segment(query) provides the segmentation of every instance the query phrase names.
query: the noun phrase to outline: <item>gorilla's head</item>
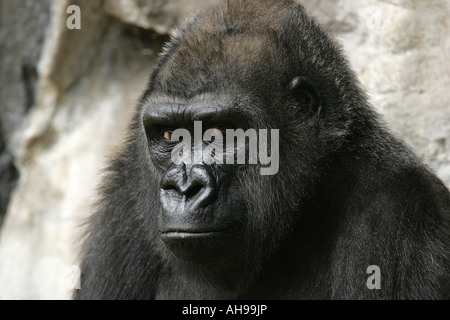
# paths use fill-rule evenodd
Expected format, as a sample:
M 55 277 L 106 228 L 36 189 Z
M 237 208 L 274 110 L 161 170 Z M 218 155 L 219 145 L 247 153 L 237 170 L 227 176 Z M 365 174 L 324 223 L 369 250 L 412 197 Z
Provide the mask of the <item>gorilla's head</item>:
M 363 99 L 354 79 L 339 49 L 305 13 L 303 8 L 288 1 L 266 1 L 225 1 L 219 6 L 197 17 L 176 33 L 168 44 L 141 100 L 140 116 L 134 127 L 140 128 L 142 147 L 145 151 L 148 183 L 158 186 L 155 197 L 161 201 L 148 209 L 152 211 L 158 208 L 157 237 L 161 239 L 159 248 L 162 257 L 171 263 L 193 263 L 205 268 L 217 269 L 240 268 L 255 273 L 280 245 L 293 234 L 296 225 L 301 222 L 314 190 L 327 172 L 331 154 L 336 153 L 343 144 L 351 126 L 351 106 Z M 267 129 L 267 135 L 278 129 L 280 139 L 273 143 L 267 143 L 268 153 L 279 157 L 279 171 L 266 175 L 261 174 L 261 163 L 226 164 L 226 161 L 210 163 L 185 161 L 177 164 L 173 160 L 173 150 L 181 142 L 171 136 L 176 130 L 182 128 L 195 135 L 195 121 L 202 123 L 201 137 L 208 128 L 207 135 L 225 134 L 227 129 L 256 130 Z M 269 141 L 274 138 L 258 135 L 258 141 L 263 138 Z M 199 148 L 207 148 L 209 144 L 202 141 Z M 154 218 L 152 214 L 144 212 L 145 217 Z M 244 149 L 249 152 L 249 138 Z M 147 220 L 149 228 L 156 222 Z M 197 147 L 192 137 L 192 149 Z M 350 98 L 343 97 L 342 92 L 346 92 Z

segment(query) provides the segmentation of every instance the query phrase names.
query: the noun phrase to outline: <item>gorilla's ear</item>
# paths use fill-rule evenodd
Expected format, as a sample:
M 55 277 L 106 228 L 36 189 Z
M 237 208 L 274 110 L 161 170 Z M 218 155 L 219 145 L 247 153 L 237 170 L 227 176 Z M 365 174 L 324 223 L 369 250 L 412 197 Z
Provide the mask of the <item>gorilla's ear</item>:
M 321 102 L 320 97 L 317 91 L 308 79 L 301 76 L 297 76 L 292 79 L 287 86 L 287 88 L 294 97 L 299 101 L 301 105 L 309 109 L 310 112 L 313 112 L 320 116 L 321 108 Z

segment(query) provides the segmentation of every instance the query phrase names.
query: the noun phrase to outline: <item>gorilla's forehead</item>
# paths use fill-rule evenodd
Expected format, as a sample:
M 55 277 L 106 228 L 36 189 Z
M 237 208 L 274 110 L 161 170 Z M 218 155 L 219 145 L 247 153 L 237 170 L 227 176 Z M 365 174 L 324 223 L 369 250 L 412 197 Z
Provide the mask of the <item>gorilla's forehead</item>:
M 258 82 L 260 86 L 265 81 L 273 86 L 277 82 L 273 79 L 281 68 L 276 68 L 277 58 L 275 43 L 268 37 L 263 34 L 236 34 L 225 37 L 217 37 L 213 34 L 201 35 L 193 41 L 180 44 L 167 60 L 165 65 L 160 69 L 158 80 L 164 91 L 175 92 L 183 91 L 186 96 L 188 90 L 194 93 L 213 91 L 225 93 L 236 92 L 241 88 L 251 88 Z
M 210 90 L 229 92 L 243 87 L 248 88 L 254 87 L 256 81 L 260 87 L 264 87 L 264 82 L 273 89 L 280 81 L 286 68 L 280 67 L 286 64 L 285 38 L 286 34 L 283 30 L 287 27 L 283 24 L 286 14 L 284 4 L 289 3 L 292 15 L 292 1 L 267 1 L 273 4 L 275 9 L 269 10 L 266 2 L 263 6 L 257 1 L 225 1 L 222 5 L 192 21 L 179 31 L 168 45 L 162 60 L 157 76 L 157 86 L 159 90 L 187 96 Z M 298 7 L 298 11 L 302 13 L 302 7 Z
M 200 36 L 194 42 L 186 43 L 178 48 L 171 57 L 171 66 L 178 71 L 187 67 L 187 63 L 198 67 L 197 72 L 203 71 L 211 76 L 215 75 L 222 76 L 231 72 L 235 76 L 241 74 L 248 75 L 254 72 L 260 72 L 259 69 L 264 69 L 265 64 L 271 64 L 275 63 L 274 51 L 276 53 L 275 43 L 269 37 L 264 34 L 235 34 L 224 37 L 218 37 L 212 34 Z

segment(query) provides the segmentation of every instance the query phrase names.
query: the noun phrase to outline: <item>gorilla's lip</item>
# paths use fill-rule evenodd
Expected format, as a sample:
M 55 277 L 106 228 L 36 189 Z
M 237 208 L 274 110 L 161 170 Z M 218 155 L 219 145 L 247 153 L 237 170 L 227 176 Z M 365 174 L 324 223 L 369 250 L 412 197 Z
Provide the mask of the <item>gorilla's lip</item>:
M 206 237 L 213 236 L 217 235 L 226 231 L 227 230 L 189 230 L 171 229 L 173 230 L 169 230 L 161 231 L 161 237 L 170 238 L 179 238 L 198 237 Z
M 197 264 L 210 263 L 226 255 L 228 251 L 230 241 L 227 241 L 230 235 L 226 232 L 213 229 L 215 230 L 199 230 L 185 229 L 181 230 L 177 229 L 175 230 L 168 230 L 165 232 L 160 234 L 160 238 L 167 248 L 170 251 L 180 260 Z
M 165 232 L 160 235 L 164 239 L 178 239 L 199 238 L 207 238 L 214 237 L 222 233 L 221 231 L 201 232 L 187 232 L 183 231 L 183 232 L 174 231 L 172 232 Z

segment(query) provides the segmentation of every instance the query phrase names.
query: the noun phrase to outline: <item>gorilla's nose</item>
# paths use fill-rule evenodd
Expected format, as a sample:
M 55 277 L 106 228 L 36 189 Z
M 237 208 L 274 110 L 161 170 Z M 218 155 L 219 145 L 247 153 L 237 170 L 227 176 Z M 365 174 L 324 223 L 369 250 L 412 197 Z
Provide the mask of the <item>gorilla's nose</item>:
M 188 210 L 189 211 L 205 207 L 211 203 L 216 199 L 218 191 L 217 184 L 209 167 L 205 165 L 197 164 L 187 167 L 184 163 L 174 167 L 168 171 L 162 180 L 161 185 L 161 199 L 164 207 L 170 211 Z M 172 207 L 175 205 L 177 208 Z

